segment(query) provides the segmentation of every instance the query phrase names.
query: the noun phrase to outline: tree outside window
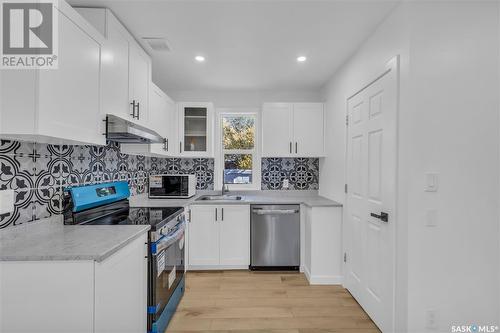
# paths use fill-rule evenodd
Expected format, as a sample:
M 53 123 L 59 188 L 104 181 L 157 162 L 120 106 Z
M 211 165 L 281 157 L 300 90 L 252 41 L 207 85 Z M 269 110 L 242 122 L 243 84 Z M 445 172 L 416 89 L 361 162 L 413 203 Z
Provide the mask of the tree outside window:
M 222 118 L 223 142 L 224 170 L 224 184 L 253 184 L 253 175 L 255 151 L 255 132 L 256 119 L 254 115 L 224 115 Z

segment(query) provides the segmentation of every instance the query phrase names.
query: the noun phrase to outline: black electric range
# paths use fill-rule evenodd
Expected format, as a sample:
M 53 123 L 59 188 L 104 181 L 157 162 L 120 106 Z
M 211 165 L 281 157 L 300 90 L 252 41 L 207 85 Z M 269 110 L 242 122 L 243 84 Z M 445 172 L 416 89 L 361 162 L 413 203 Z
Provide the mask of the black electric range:
M 184 292 L 185 285 L 184 278 L 185 266 L 184 262 L 185 250 L 184 251 L 186 221 L 183 207 L 130 207 L 128 199 L 130 195 L 127 182 L 115 182 L 103 184 L 74 187 L 65 190 L 64 209 L 64 224 L 91 225 L 151 225 L 148 235 L 148 306 L 146 310 L 148 315 L 148 325 L 147 330 L 151 333 L 164 332 Z

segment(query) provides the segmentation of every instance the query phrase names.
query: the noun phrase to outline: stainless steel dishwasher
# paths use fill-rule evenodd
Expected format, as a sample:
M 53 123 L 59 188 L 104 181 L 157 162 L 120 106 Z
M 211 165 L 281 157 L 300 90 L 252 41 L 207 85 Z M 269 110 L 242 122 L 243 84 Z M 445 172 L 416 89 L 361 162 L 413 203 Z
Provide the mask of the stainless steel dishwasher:
M 251 205 L 251 259 L 250 270 L 299 270 L 300 262 L 300 205 Z

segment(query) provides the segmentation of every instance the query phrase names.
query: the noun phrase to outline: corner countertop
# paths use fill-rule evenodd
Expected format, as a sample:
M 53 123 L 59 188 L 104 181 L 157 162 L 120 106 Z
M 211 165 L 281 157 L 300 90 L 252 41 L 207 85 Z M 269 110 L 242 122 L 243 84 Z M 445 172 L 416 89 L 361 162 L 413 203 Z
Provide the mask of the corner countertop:
M 166 207 L 173 207 L 177 206 L 186 207 L 192 205 L 203 205 L 256 204 L 302 204 L 309 207 L 342 207 L 342 204 L 318 195 L 318 191 L 289 191 L 232 191 L 226 194 L 231 195 L 243 196 L 242 200 L 228 200 L 206 201 L 196 201 L 200 196 L 207 195 L 213 195 L 220 194 L 220 191 L 198 191 L 194 197 L 187 199 L 149 199 L 147 194 L 136 195 L 130 198 L 130 205 L 133 207 L 149 207 L 153 206 Z
M 62 215 L 57 215 L 51 218 L 12 227 L 0 231 L 0 261 L 37 261 L 80 260 L 90 260 L 101 262 L 149 230 L 150 225 L 114 225 L 110 226 L 102 225 L 64 225 Z

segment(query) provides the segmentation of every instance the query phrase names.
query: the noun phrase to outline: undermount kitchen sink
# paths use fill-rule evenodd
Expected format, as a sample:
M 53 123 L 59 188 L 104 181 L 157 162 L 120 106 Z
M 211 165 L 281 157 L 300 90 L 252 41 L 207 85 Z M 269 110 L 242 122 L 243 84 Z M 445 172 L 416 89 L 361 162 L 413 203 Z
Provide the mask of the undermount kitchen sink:
M 195 200 L 198 201 L 222 201 L 233 200 L 238 201 L 243 199 L 243 197 L 242 196 L 230 195 L 204 195 Z

